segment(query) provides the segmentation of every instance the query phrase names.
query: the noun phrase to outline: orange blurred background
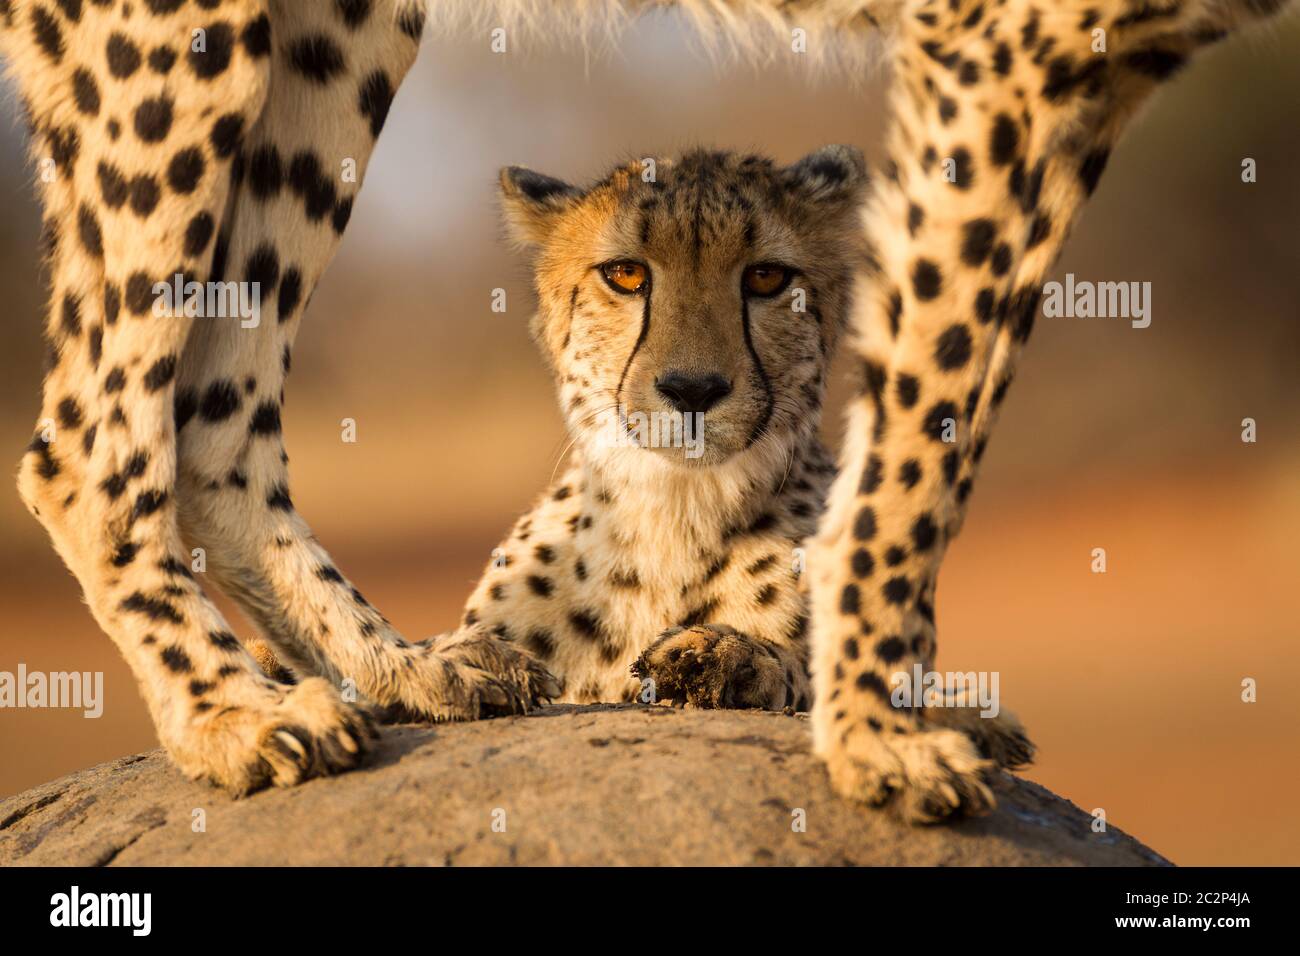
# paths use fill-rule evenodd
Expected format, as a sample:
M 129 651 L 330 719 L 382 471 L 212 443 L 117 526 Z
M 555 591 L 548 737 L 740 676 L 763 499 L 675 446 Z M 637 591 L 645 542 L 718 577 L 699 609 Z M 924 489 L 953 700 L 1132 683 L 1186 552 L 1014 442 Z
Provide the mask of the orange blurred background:
M 1300 717 L 1296 538 L 1300 537 L 1300 243 L 1300 177 L 1300 21 L 1211 50 L 1171 85 L 1123 143 L 1055 272 L 1098 281 L 1151 281 L 1153 324 L 1139 331 L 1123 320 L 1041 319 L 987 457 L 964 533 L 951 550 L 939 588 L 940 670 L 999 670 L 1003 700 L 1025 720 L 1042 754 L 1027 775 L 1127 830 L 1179 864 L 1300 864 L 1300 822 L 1294 813 Z M 450 628 L 491 548 L 550 476 L 565 442 L 549 381 L 525 332 L 531 301 L 526 266 L 501 243 L 493 191 L 497 167 L 518 162 L 577 182 L 597 177 L 619 158 L 664 153 L 695 143 L 760 150 L 788 162 L 827 142 L 855 142 L 878 161 L 883 120 L 880 84 L 807 77 L 797 61 L 756 68 L 708 64 L 671 15 L 632 26 L 615 55 L 589 56 L 578 50 L 493 55 L 479 39 L 426 40 L 420 59 L 397 98 L 342 251 L 316 292 L 299 337 L 285 418 L 295 502 L 347 574 L 411 638 Z M 0 670 L 103 670 L 107 705 L 98 721 L 55 710 L 0 710 L 0 796 L 156 743 L 132 677 L 82 606 L 79 591 L 8 484 L 0 493 Z M 17 462 L 38 413 L 42 295 L 35 258 L 39 221 L 15 121 L 0 132 L 0 285 L 6 314 L 0 362 L 0 442 Z M 490 311 L 493 288 L 508 289 L 508 313 Z M 1091 550 L 1106 548 L 1109 572 L 1091 573 Z M 342 418 L 358 421 L 358 443 L 340 441 Z M 1258 443 L 1240 441 L 1244 417 L 1258 421 Z M 1241 183 L 1243 158 L 1257 160 L 1258 183 Z M 1243 679 L 1258 682 L 1258 703 L 1241 702 Z

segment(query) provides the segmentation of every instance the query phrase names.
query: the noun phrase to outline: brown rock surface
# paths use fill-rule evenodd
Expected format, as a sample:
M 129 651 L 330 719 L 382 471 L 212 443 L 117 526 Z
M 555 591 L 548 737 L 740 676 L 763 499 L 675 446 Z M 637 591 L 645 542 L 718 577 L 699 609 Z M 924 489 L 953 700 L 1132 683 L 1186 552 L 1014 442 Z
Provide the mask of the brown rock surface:
M 1035 784 L 1004 774 L 996 784 L 999 808 L 988 817 L 943 827 L 918 828 L 900 824 L 888 813 L 856 807 L 832 796 L 824 770 L 809 752 L 810 732 L 805 718 L 746 711 L 711 712 L 631 705 L 554 706 L 529 716 L 437 727 L 391 726 L 362 770 L 236 801 L 205 784 L 186 781 L 159 750 L 106 763 L 0 801 L 0 865 L 326 865 L 623 864 L 646 865 L 1158 865 L 1168 862 L 1114 827 L 1098 835 L 1082 810 Z M 805 811 L 806 833 L 792 829 L 796 808 Z M 204 833 L 194 830 L 195 810 L 203 810 Z

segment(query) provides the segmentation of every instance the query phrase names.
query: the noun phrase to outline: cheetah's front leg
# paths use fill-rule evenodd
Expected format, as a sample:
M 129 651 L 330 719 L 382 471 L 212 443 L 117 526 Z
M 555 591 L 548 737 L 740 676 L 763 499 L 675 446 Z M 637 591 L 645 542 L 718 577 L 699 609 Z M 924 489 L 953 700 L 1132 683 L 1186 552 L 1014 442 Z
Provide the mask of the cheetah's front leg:
M 879 277 L 864 277 L 855 322 L 865 387 L 851 409 L 845 464 L 810 558 L 814 612 L 815 742 L 840 793 L 876 804 L 898 796 L 906 818 L 924 823 L 992 806 L 988 778 L 995 760 L 1012 766 L 1032 755 L 1032 747 L 1012 719 L 981 726 L 978 717 L 896 697 L 896 675 L 930 669 L 935 650 L 934 593 L 941 556 L 961 525 L 977 466 L 1038 308 L 1042 283 L 1128 116 L 1155 85 L 1174 71 L 1196 44 L 1216 34 L 1198 20 L 1211 5 L 1190 3 L 1167 19 L 1125 18 L 1120 4 L 1065 3 L 1045 6 L 1017 0 L 994 10 L 978 3 L 928 4 L 928 16 L 905 19 L 898 41 L 888 175 L 870 202 L 868 229 L 878 246 Z M 1110 53 L 1092 51 L 1093 26 L 1106 30 Z
M 418 720 L 470 719 L 494 713 L 520 712 L 559 692 L 559 685 L 527 652 L 500 640 L 484 628 L 466 627 L 428 642 L 408 643 L 340 571 L 292 504 L 281 427 L 281 408 L 291 349 L 312 290 L 334 255 L 395 92 L 416 56 L 422 25 L 419 5 L 406 0 L 385 0 L 371 4 L 293 3 L 273 7 L 269 92 L 258 122 L 248 130 L 240 151 L 237 178 L 221 222 L 217 271 L 226 279 L 258 284 L 261 308 L 256 324 L 216 319 L 196 327 L 179 368 L 180 518 L 187 537 L 208 554 L 208 572 L 253 618 L 281 661 L 301 673 L 322 675 L 337 685 L 349 684 L 388 713 Z
M 226 199 L 232 154 L 240 133 L 256 120 L 265 96 L 267 19 L 263 0 L 228 2 L 215 14 L 139 3 L 130 15 L 124 5 L 38 4 L 17 0 L 0 12 L 0 42 L 29 109 L 34 156 L 41 168 L 52 292 L 48 331 L 55 358 L 46 380 L 42 417 L 19 474 L 19 493 L 81 585 L 92 614 L 116 644 L 138 681 L 163 746 L 183 771 L 241 794 L 270 783 L 285 785 L 357 765 L 371 734 L 366 717 L 320 679 L 289 688 L 264 677 L 191 574 L 178 529 L 173 391 L 178 358 L 196 320 L 174 310 L 160 309 L 155 281 L 169 285 L 175 271 L 200 280 L 210 274 L 212 226 Z M 189 46 L 199 16 L 209 42 L 200 52 Z

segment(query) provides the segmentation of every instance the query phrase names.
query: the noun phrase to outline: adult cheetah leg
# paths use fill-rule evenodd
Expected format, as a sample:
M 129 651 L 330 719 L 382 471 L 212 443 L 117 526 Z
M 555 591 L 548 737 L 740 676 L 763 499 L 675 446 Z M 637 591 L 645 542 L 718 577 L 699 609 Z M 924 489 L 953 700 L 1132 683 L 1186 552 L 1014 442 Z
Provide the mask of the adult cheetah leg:
M 959 530 L 979 460 L 1039 305 L 1043 282 L 1125 123 L 1149 92 L 1175 71 L 1198 44 L 1216 38 L 1250 3 L 1223 14 L 1217 4 L 1174 5 L 1158 15 L 1127 3 L 1074 2 L 1044 5 L 1018 0 L 995 9 L 980 3 L 915 3 L 898 36 L 887 174 L 869 204 L 867 229 L 877 245 L 878 275 L 864 276 L 854 324 L 865 387 L 850 411 L 844 466 L 811 556 L 814 619 L 815 742 L 840 793 L 877 804 L 899 794 L 906 818 L 925 823 L 992 806 L 987 777 L 996 763 L 1015 766 L 1033 754 L 1014 718 L 982 722 L 970 713 L 895 698 L 895 675 L 931 669 L 935 650 L 934 593 L 941 556 Z M 904 561 L 890 566 L 882 557 L 892 547 L 907 553 Z M 1105 31 L 1108 52 L 1093 52 L 1097 27 Z
M 356 764 L 370 732 L 365 718 L 319 679 L 292 688 L 266 679 L 189 573 L 176 516 L 173 376 L 193 320 L 155 312 L 154 282 L 178 272 L 201 279 L 210 269 L 212 224 L 226 197 L 229 164 L 241 131 L 252 124 L 262 107 L 267 81 L 264 4 L 259 0 L 226 3 L 218 13 L 168 9 L 166 4 L 47 4 L 19 0 L 0 9 L 0 44 L 25 100 L 43 195 L 52 290 L 48 327 L 53 362 L 45 381 L 42 419 L 19 471 L 20 496 L 49 532 L 57 550 L 79 581 L 96 622 L 110 635 L 137 677 L 160 739 L 182 770 L 240 792 L 345 769 Z M 206 30 L 205 51 L 191 53 L 191 30 Z M 189 95 L 177 100 L 178 80 Z
M 218 270 L 225 279 L 259 283 L 260 314 L 255 322 L 211 321 L 198 325 L 185 351 L 179 373 L 180 520 L 187 539 L 206 550 L 209 573 L 255 620 L 280 660 L 301 673 L 321 675 L 338 685 L 350 681 L 363 697 L 408 718 L 436 720 L 473 718 L 489 712 L 521 712 L 560 688 L 527 653 L 479 628 L 467 627 L 427 644 L 409 644 L 342 574 L 292 505 L 281 433 L 281 404 L 291 348 L 312 290 L 335 253 L 395 91 L 417 55 L 422 22 L 416 6 L 387 0 L 371 4 L 272 3 L 269 93 L 259 118 L 244 140 L 218 242 Z

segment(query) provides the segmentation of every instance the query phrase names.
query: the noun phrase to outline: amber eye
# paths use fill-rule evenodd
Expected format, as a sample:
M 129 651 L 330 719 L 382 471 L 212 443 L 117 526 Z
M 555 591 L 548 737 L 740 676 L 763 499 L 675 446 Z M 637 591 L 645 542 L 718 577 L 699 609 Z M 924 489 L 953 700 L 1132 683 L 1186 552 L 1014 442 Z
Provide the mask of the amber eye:
M 634 262 L 621 261 L 607 264 L 602 267 L 602 272 L 607 282 L 617 291 L 630 294 L 642 291 L 648 281 L 648 271 L 645 266 Z
M 760 264 L 747 267 L 743 276 L 743 286 L 746 292 L 755 295 L 765 297 L 773 296 L 783 289 L 791 276 L 791 270 L 783 266 L 772 264 Z

